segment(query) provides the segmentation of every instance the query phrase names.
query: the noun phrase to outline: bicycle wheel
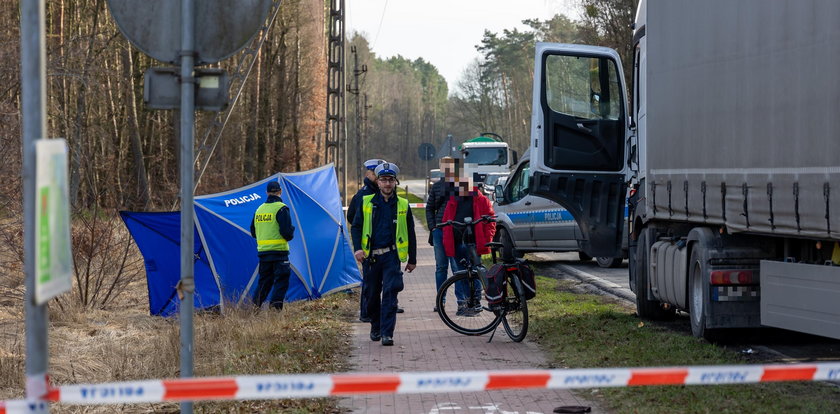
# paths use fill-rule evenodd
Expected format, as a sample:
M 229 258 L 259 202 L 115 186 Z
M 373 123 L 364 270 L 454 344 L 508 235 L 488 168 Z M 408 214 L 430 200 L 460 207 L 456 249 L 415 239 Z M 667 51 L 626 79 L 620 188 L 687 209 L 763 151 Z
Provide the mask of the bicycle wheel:
M 501 320 L 501 313 L 491 311 L 481 288 L 480 279 L 477 275 L 462 271 L 457 273 L 445 281 L 438 292 L 436 300 L 439 316 L 448 327 L 461 334 L 468 335 L 481 335 L 489 332 L 496 328 Z M 456 293 L 456 287 L 458 283 L 466 283 L 468 292 L 478 290 L 478 294 L 462 302 L 466 308 L 459 309 Z
M 529 323 L 528 316 L 527 302 L 524 297 L 524 290 L 522 283 L 518 277 L 512 275 L 507 286 L 507 293 L 505 301 L 505 310 L 503 313 L 503 326 L 509 337 L 515 342 L 521 342 L 525 337 L 527 333 Z

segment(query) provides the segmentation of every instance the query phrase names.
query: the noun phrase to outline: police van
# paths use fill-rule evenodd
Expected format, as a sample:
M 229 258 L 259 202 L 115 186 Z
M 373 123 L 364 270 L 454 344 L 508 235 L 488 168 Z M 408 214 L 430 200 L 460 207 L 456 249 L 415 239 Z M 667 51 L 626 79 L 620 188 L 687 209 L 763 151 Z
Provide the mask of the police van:
M 498 220 L 495 241 L 502 242 L 506 248 L 512 248 L 517 258 L 528 252 L 577 252 L 582 262 L 593 259 L 579 249 L 578 241 L 583 236 L 570 212 L 558 204 L 543 197 L 530 195 L 530 154 L 526 152 L 506 181 L 505 185 L 496 185 L 494 207 Z M 624 236 L 623 257 L 597 257 L 598 265 L 602 267 L 619 267 L 627 253 L 627 240 Z

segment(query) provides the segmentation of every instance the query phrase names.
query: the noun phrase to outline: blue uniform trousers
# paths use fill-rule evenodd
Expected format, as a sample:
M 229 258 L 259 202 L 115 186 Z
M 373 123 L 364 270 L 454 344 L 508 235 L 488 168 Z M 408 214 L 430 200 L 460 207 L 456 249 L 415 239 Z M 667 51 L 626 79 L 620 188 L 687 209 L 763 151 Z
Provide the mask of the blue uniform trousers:
M 393 337 L 396 322 L 397 300 L 397 295 L 404 287 L 401 265 L 396 250 L 385 253 L 364 261 L 364 271 L 367 287 L 367 314 L 371 319 L 371 333 L 378 333 L 382 336 Z
M 285 296 L 289 286 L 290 272 L 290 267 L 288 259 L 284 260 L 263 260 L 261 259 L 259 263 L 259 279 L 257 289 L 254 296 L 254 303 L 259 308 L 271 291 L 270 302 L 270 306 L 276 309 L 282 309 Z

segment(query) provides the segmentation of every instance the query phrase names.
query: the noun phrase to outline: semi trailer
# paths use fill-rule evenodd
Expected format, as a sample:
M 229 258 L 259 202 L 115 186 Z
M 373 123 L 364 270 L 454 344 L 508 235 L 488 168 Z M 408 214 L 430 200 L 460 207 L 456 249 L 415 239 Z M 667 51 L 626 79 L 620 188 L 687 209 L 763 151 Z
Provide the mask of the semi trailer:
M 531 137 L 532 193 L 554 200 L 571 212 L 580 227 L 580 247 L 591 256 L 615 256 L 620 248 L 625 200 L 629 207 L 629 276 L 640 318 L 670 318 L 677 309 L 688 313 L 693 335 L 714 341 L 733 332 L 732 328 L 775 327 L 840 339 L 840 78 L 836 71 L 840 64 L 840 2 L 825 0 L 770 1 L 762 0 L 640 0 L 633 29 L 633 68 L 627 88 L 619 54 L 610 48 L 538 42 L 536 49 Z

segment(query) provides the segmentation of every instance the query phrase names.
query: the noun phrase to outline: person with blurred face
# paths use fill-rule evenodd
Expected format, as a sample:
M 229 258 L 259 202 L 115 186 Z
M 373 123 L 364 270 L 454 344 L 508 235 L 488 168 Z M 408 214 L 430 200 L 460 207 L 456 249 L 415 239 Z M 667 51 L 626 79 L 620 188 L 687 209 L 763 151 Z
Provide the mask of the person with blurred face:
M 439 290 L 441 286 L 448 276 L 450 267 L 455 270 L 454 259 L 446 255 L 443 242 L 443 228 L 436 228 L 437 224 L 442 222 L 446 203 L 450 195 L 454 193 L 456 172 L 455 165 L 455 159 L 447 156 L 440 159 L 440 169 L 443 173 L 443 177 L 432 185 L 428 197 L 425 211 L 427 220 L 427 224 L 430 231 L 429 238 L 429 244 L 434 247 L 435 261 L 436 265 L 435 272 L 436 289 Z M 437 312 L 437 306 L 432 311 Z
M 397 314 L 397 295 L 404 287 L 401 263 L 407 263 L 404 270 L 410 273 L 416 268 L 416 240 L 412 215 L 407 199 L 397 196 L 395 190 L 398 183 L 397 176 L 400 169 L 393 163 L 385 162 L 375 168 L 379 193 L 363 196 L 362 209 L 356 212 L 351 230 L 356 259 L 362 263 L 366 280 L 369 284 L 367 298 L 367 314 L 371 320 L 370 340 L 379 341 L 385 346 L 392 346 Z
M 468 217 L 476 221 L 485 215 L 496 216 L 491 203 L 477 187 L 473 186 L 472 179 L 464 174 L 461 159 L 455 159 L 454 165 L 455 173 L 451 179 L 453 190 L 449 196 L 444 208 L 443 221 L 454 220 L 462 223 Z M 446 256 L 454 258 L 453 273 L 461 270 L 461 260 L 468 259 L 469 255 L 466 244 L 474 241 L 479 255 L 490 254 L 490 249 L 485 244 L 492 241 L 495 234 L 496 222 L 483 222 L 475 225 L 474 230 L 474 240 L 465 240 L 465 229 L 449 226 L 443 228 L 443 243 Z M 481 295 L 481 286 L 475 286 L 474 292 L 469 292 L 468 284 L 464 281 L 456 284 L 455 291 L 458 304 L 456 315 L 463 316 L 474 316 L 483 310 L 479 307 L 467 309 L 466 300 L 471 296 L 476 297 Z

